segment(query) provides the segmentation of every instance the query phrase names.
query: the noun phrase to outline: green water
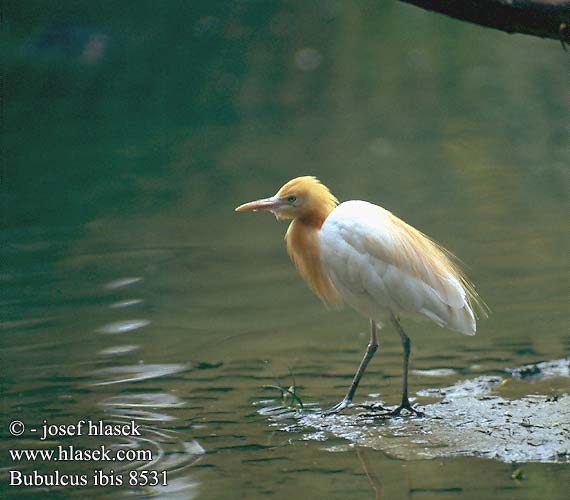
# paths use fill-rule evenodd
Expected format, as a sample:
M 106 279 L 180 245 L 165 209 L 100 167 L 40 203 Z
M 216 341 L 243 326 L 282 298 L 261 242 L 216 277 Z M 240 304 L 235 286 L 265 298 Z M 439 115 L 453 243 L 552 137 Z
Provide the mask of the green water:
M 235 214 L 232 208 L 245 201 L 273 194 L 282 183 L 296 175 L 315 174 L 342 200 L 365 199 L 384 206 L 430 235 L 461 257 L 492 313 L 471 339 L 427 324 L 406 323 L 413 342 L 412 369 L 452 368 L 454 374 L 435 378 L 411 375 L 411 392 L 482 374 L 501 374 L 506 368 L 570 355 L 567 266 L 568 56 L 556 42 L 487 31 L 395 2 L 294 1 L 290 2 L 63 2 L 4 2 L 2 53 L 4 57 L 3 124 L 1 355 L 2 421 L 1 496 L 29 498 L 292 498 L 538 498 L 563 499 L 570 476 L 568 464 L 523 464 L 524 480 L 511 479 L 515 465 L 469 457 L 405 462 L 365 448 L 333 453 L 338 440 L 305 440 L 302 432 L 283 433 L 257 409 L 278 394 L 262 386 L 275 383 L 273 369 L 287 386 L 291 367 L 303 401 L 323 407 L 337 401 L 346 389 L 367 342 L 367 321 L 351 311 L 325 311 L 291 268 L 282 240 L 286 226 L 266 214 Z M 12 462 L 7 448 L 52 449 L 60 443 L 92 448 L 102 444 L 152 450 L 154 461 L 147 469 L 169 471 L 167 488 L 100 487 L 34 489 L 8 486 L 9 470 L 92 474 L 101 465 L 91 462 Z M 381 333 L 381 347 L 360 387 L 360 397 L 375 393 L 395 404 L 400 392 L 400 344 L 390 328 Z M 44 443 L 28 430 L 44 421 L 69 425 L 81 420 L 136 421 L 144 426 L 143 438 L 56 438 Z M 528 393 L 567 393 L 567 381 L 558 379 L 528 388 Z M 28 427 L 23 437 L 9 437 L 8 422 L 19 419 Z M 115 470 L 136 470 L 140 463 L 121 463 Z

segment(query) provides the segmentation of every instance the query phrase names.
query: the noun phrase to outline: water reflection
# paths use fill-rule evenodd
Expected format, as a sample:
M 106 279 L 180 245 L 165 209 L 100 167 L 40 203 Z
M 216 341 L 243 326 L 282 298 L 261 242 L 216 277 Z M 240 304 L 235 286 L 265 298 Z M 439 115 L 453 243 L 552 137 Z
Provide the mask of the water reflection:
M 372 489 L 374 490 L 374 496 L 375 500 L 381 500 L 382 496 L 382 483 L 380 479 L 374 470 L 374 464 L 372 463 L 365 450 L 359 447 L 356 448 L 356 453 Z

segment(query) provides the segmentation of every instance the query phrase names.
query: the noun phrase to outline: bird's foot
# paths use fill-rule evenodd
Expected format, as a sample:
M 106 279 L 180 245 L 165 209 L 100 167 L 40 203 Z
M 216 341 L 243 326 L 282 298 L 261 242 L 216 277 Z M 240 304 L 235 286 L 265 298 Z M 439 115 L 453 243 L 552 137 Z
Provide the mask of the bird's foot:
M 404 401 L 401 405 L 396 408 L 388 413 L 390 416 L 399 416 L 402 414 L 402 410 L 407 410 L 409 413 L 414 415 L 418 417 L 422 417 L 426 414 L 412 407 L 411 403 L 408 401 Z
M 352 400 L 347 398 L 343 398 L 341 401 L 322 413 L 322 416 L 327 416 L 339 413 L 345 409 L 349 407 L 353 406 Z

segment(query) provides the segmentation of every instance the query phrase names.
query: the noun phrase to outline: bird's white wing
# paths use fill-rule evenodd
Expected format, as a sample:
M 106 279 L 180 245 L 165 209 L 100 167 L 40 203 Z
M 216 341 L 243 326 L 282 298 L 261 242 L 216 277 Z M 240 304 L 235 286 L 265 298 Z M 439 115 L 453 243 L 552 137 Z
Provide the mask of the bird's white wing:
M 323 267 L 344 300 L 362 314 L 374 319 L 381 319 L 387 312 L 419 319 L 429 319 L 442 326 L 470 335 L 474 335 L 476 327 L 474 315 L 469 302 L 472 293 L 468 283 L 437 244 L 381 207 L 362 201 L 351 201 L 343 203 L 333 210 L 321 228 L 319 242 Z

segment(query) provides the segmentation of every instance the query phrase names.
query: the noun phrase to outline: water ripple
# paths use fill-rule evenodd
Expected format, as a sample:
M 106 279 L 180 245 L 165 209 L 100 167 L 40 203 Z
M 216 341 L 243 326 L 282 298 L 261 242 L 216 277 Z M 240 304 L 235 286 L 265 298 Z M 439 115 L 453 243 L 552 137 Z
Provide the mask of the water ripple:
M 111 304 L 110 307 L 115 309 L 131 307 L 137 305 L 144 303 L 143 299 L 125 299 L 127 300 L 118 301 Z
M 97 330 L 99 333 L 110 334 L 117 334 L 124 333 L 138 329 L 142 328 L 150 324 L 150 320 L 140 319 L 135 319 L 131 320 L 128 320 L 111 323 L 105 325 Z
M 100 350 L 97 354 L 101 356 L 111 357 L 124 355 L 129 354 L 139 349 L 141 346 L 133 345 L 124 345 L 120 346 L 114 346 Z
M 168 414 L 144 409 L 149 408 L 155 409 L 160 408 L 169 408 L 182 407 L 184 404 L 176 395 L 162 393 L 124 394 L 111 397 L 99 404 L 104 407 L 106 412 L 109 412 L 113 416 L 137 420 L 142 420 L 150 422 L 166 422 L 178 419 Z
M 132 436 L 123 438 L 122 442 L 113 445 L 114 449 L 137 450 L 152 450 L 152 460 L 131 462 L 120 465 L 116 470 L 155 470 L 168 471 L 168 485 L 144 488 L 144 498 L 176 498 L 186 499 L 195 497 L 199 483 L 192 479 L 186 470 L 200 460 L 206 451 L 196 439 L 182 440 L 179 430 L 166 428 L 163 423 L 178 420 L 176 416 L 151 411 L 143 408 L 178 408 L 184 406 L 183 401 L 175 395 L 163 392 L 153 393 L 148 393 L 120 394 L 108 398 L 100 403 L 106 412 L 118 417 L 117 421 L 122 422 L 133 420 L 145 420 L 149 423 L 140 426 L 141 436 Z M 141 491 L 131 491 L 125 492 L 125 496 L 133 495 L 140 499 Z M 155 421 L 160 423 L 160 427 L 154 425 Z
M 118 279 L 105 284 L 104 287 L 107 289 L 116 289 L 125 287 L 133 285 L 139 283 L 143 281 L 143 277 L 128 277 L 126 278 Z
M 142 364 L 121 366 L 117 366 L 99 369 L 92 372 L 92 375 L 103 378 L 103 380 L 97 382 L 93 382 L 89 385 L 97 386 L 138 381 L 155 378 L 182 372 L 190 369 L 190 365 L 186 364 L 170 363 L 172 364 Z
M 173 394 L 161 393 L 143 393 L 139 394 L 128 394 L 110 397 L 102 403 L 103 406 L 124 407 L 151 407 L 156 408 L 177 407 L 183 405 L 182 400 Z

